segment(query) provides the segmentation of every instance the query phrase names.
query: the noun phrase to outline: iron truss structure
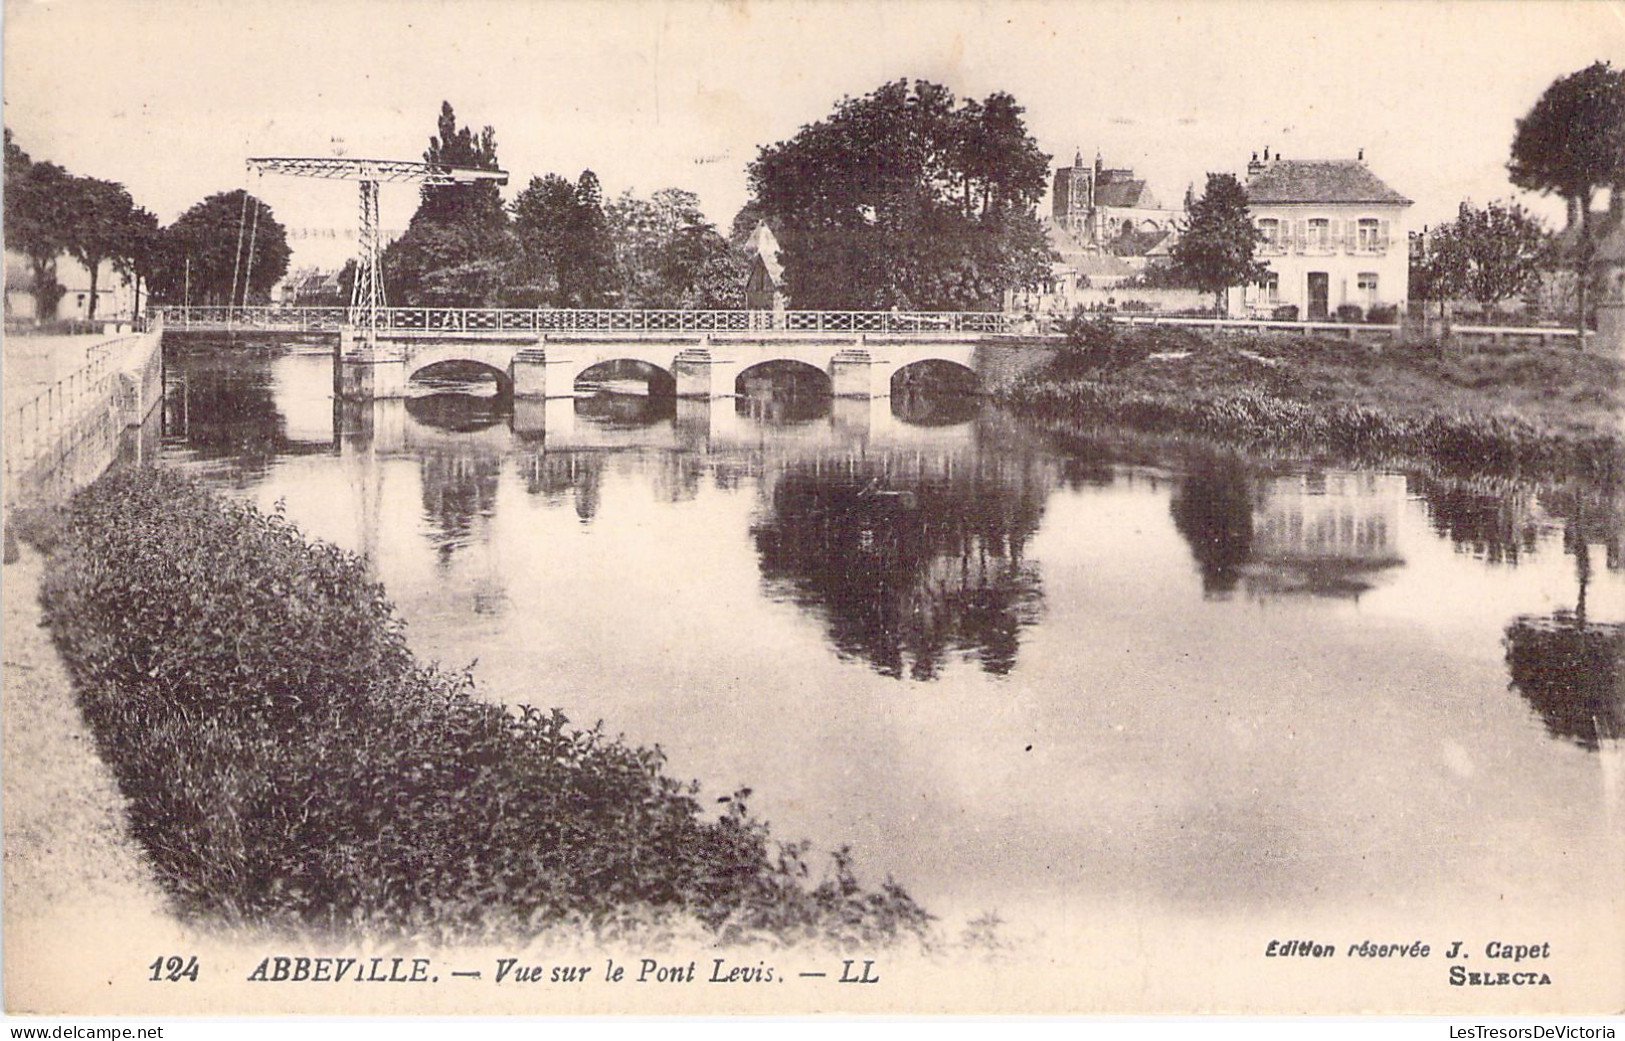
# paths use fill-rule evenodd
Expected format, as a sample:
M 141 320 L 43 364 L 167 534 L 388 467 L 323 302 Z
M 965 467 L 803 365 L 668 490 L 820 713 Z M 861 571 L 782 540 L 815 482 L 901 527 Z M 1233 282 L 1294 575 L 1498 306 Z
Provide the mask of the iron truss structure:
M 379 214 L 378 188 L 381 183 L 410 183 L 436 185 L 458 185 L 490 181 L 502 186 L 507 183 L 507 171 L 466 169 L 418 161 L 330 157 L 252 157 L 247 160 L 248 171 L 257 175 L 273 174 L 277 175 L 360 182 L 357 270 L 353 286 L 349 318 L 369 349 L 375 344 L 381 316 L 387 306 L 381 275 L 380 256 L 383 244 Z

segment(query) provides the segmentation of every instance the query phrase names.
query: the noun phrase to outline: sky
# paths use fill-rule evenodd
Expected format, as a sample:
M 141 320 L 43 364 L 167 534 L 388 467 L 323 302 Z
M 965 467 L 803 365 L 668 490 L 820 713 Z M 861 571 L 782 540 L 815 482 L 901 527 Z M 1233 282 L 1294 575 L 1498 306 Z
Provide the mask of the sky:
M 1551 81 L 1601 59 L 1625 65 L 1625 2 L 1277 2 L 1125 3 L 872 0 L 605 0 L 544 3 L 521 0 L 275 0 L 4 0 L 4 122 L 27 152 L 82 174 L 121 181 L 166 223 L 209 193 L 249 186 L 290 230 L 295 265 L 336 266 L 349 252 L 355 223 L 356 189 L 342 183 L 247 175 L 247 155 L 422 156 L 443 99 L 466 125 L 495 127 L 510 198 L 534 175 L 595 170 L 608 194 L 676 187 L 697 191 L 708 216 L 724 229 L 747 197 L 746 167 L 760 146 L 786 139 L 848 95 L 861 95 L 894 78 L 931 79 L 968 98 L 1007 90 L 1025 107 L 1028 128 L 1056 166 L 1100 152 L 1109 166 L 1132 166 L 1170 206 L 1210 172 L 1242 173 L 1251 153 L 1268 147 L 1289 158 L 1366 158 L 1371 170 L 1414 201 L 1413 225 L 1449 220 L 1461 200 L 1520 199 L 1557 225 L 1562 205 L 1513 190 L 1504 170 L 1515 125 Z M 416 203 L 412 187 L 385 186 L 382 203 L 385 228 L 404 228 Z

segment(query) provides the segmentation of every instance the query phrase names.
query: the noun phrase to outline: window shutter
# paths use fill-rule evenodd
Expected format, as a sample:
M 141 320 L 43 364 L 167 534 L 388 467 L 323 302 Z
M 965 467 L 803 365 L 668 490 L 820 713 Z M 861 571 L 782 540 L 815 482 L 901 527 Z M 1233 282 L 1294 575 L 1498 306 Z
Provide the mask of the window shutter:
M 1307 241 L 1307 221 L 1303 219 L 1296 220 L 1295 236 L 1296 242 L 1300 249 L 1306 245 Z
M 1330 219 L 1328 222 L 1328 237 L 1327 246 L 1335 249 L 1341 246 L 1342 221 L 1338 219 Z
M 1378 243 L 1378 248 L 1383 251 L 1387 250 L 1389 245 L 1390 225 L 1390 221 L 1386 220 L 1382 220 L 1379 224 Z

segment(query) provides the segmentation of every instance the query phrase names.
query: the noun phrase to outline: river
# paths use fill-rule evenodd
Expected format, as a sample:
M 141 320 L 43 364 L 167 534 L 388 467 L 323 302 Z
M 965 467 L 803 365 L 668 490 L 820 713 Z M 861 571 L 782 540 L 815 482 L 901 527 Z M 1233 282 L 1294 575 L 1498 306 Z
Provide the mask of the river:
M 707 801 L 749 785 L 751 806 L 783 838 L 810 837 L 821 850 L 849 843 L 865 879 L 891 875 L 950 923 L 992 910 L 1011 922 L 1056 928 L 1096 910 L 1159 916 L 1265 916 L 1381 906 L 1388 915 L 1499 900 L 1568 909 L 1621 878 L 1623 705 L 1583 653 L 1580 623 L 1625 623 L 1618 498 L 1262 459 L 1137 435 L 1059 438 L 977 402 L 923 397 L 868 405 L 796 397 L 707 404 L 609 396 L 536 408 L 424 387 L 413 400 L 334 408 L 327 349 L 220 344 L 169 345 L 163 460 L 270 509 L 280 503 L 307 533 L 366 554 L 397 605 L 420 656 L 474 669 L 488 697 L 549 707 L 665 750 L 674 776 L 702 778 Z

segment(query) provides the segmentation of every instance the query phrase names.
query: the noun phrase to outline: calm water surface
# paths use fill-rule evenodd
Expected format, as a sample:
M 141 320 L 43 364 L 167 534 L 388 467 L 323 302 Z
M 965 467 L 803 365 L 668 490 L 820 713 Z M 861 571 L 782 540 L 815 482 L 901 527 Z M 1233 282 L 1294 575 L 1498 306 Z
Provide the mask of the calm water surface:
M 853 845 L 866 878 L 890 873 L 948 919 L 997 908 L 1007 919 L 1058 922 L 1098 907 L 1228 915 L 1375 904 L 1396 912 L 1458 901 L 1562 902 L 1618 882 L 1625 782 L 1620 691 L 1603 688 L 1575 625 L 1625 621 L 1619 501 L 1583 491 L 1546 493 L 1259 460 L 1135 439 L 1059 440 L 974 403 L 921 396 L 857 405 L 795 393 L 705 404 L 616 397 L 518 407 L 427 386 L 413 400 L 335 409 L 326 349 L 170 345 L 164 458 L 230 492 L 285 509 L 309 533 L 367 554 L 405 618 L 419 654 L 476 670 L 489 697 L 550 707 L 666 749 L 674 775 L 701 778 L 712 796 L 749 784 L 754 808 L 783 837 Z

